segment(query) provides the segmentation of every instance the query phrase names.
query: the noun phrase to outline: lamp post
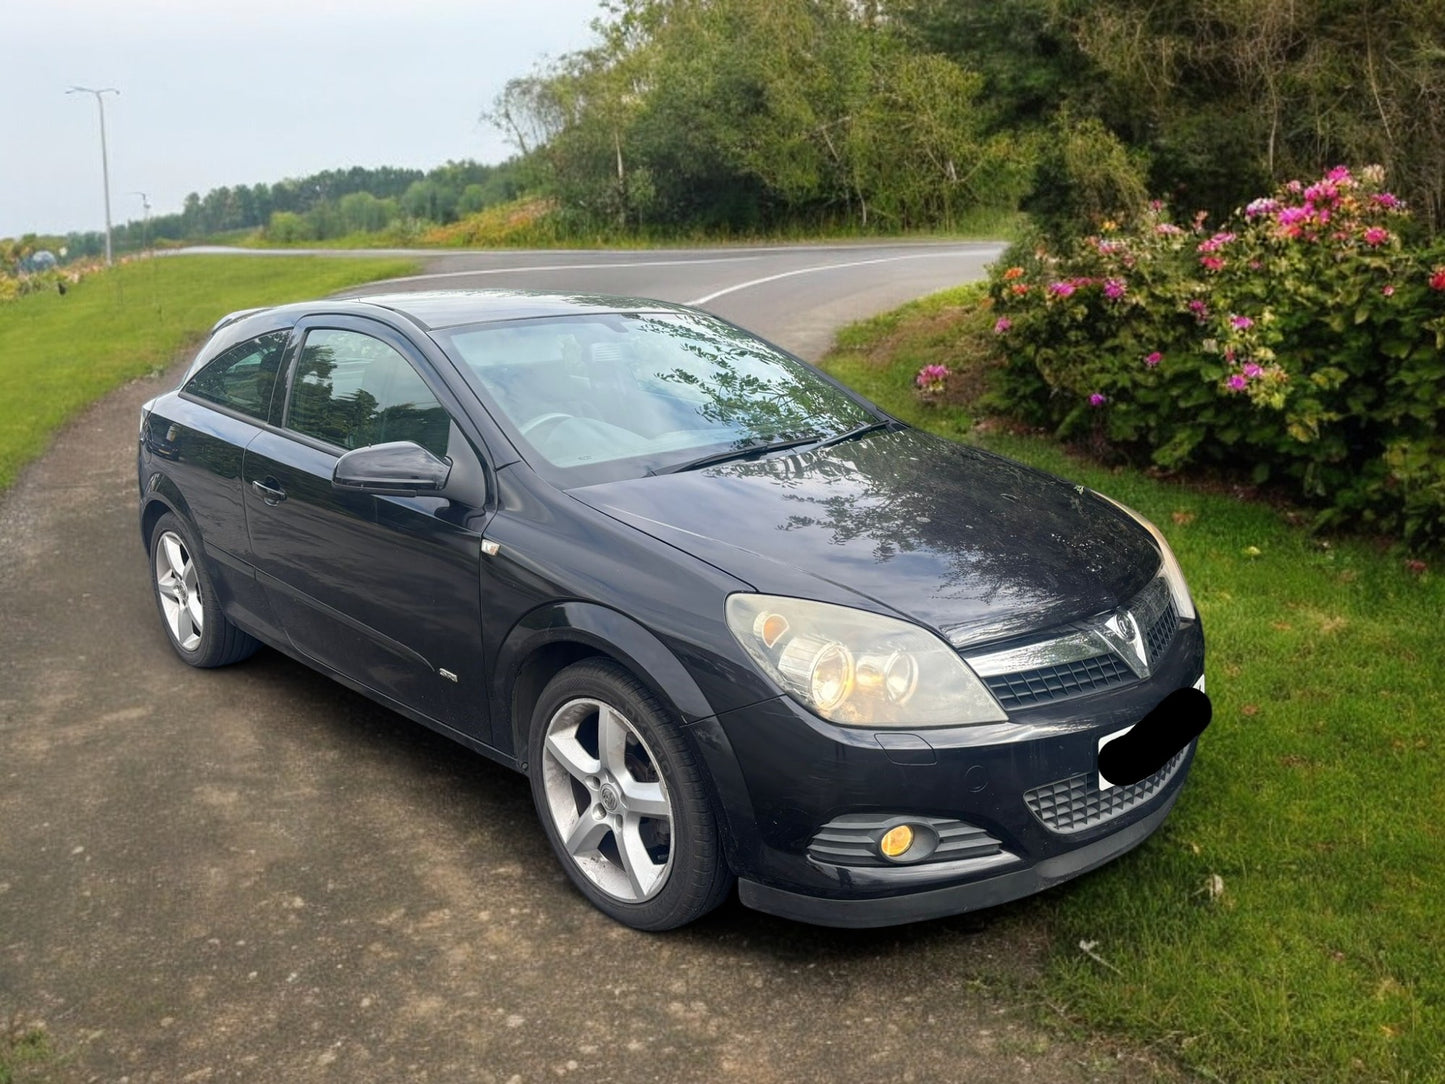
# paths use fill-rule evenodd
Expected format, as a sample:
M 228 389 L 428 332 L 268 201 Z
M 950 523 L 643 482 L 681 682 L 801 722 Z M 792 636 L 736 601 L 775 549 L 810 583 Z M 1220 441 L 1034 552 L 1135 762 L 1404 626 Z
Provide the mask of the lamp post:
M 133 191 L 131 194 L 139 196 L 142 202 L 143 208 L 143 249 L 149 250 L 148 239 L 148 231 L 149 215 L 151 208 L 147 193 L 140 191 Z
M 112 266 L 111 219 L 108 166 L 103 99 L 105 93 L 120 94 L 116 88 L 105 88 L 95 89 L 77 86 L 73 86 L 66 90 L 66 94 L 87 93 L 95 96 L 99 112 L 103 175 L 106 232 L 105 237 L 105 253 L 107 267 Z

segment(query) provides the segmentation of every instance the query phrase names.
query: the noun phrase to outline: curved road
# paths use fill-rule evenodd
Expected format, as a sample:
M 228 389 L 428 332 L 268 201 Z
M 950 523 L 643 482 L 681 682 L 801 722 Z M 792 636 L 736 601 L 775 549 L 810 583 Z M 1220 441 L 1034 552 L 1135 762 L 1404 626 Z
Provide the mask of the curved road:
M 652 937 L 617 927 L 587 905 L 567 884 L 534 817 L 526 781 L 266 650 L 240 667 L 197 673 L 172 657 L 154 611 L 135 525 L 133 446 L 138 405 L 176 376 L 124 387 L 73 424 L 0 503 L 0 1021 L 43 1020 L 59 1053 L 44 1079 L 122 1081 L 689 1081 L 1153 1079 L 1159 1068 L 1129 1049 L 1063 1040 L 1037 1026 L 1028 1008 L 994 998 L 984 986 L 1030 973 L 1041 951 L 1029 905 L 894 930 L 851 932 L 810 929 L 745 911 L 734 902 L 688 930 Z M 693 299 L 810 357 L 820 354 L 837 325 L 978 274 L 998 246 L 949 244 L 629 253 L 450 254 L 398 288 L 518 285 Z

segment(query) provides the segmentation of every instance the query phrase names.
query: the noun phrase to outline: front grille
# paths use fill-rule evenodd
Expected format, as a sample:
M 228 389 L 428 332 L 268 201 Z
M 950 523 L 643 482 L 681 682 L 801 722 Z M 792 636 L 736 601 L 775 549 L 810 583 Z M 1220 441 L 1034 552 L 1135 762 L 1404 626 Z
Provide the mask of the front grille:
M 1151 665 L 1161 658 L 1167 650 L 1178 627 L 1178 612 L 1171 595 L 1164 610 L 1146 631 L 1146 639 L 1149 658 Z
M 1134 675 L 1122 659 L 1112 654 L 1102 653 L 1091 658 L 1012 673 L 996 675 L 985 678 L 987 685 L 1004 708 L 1023 707 L 1109 687 L 1133 679 Z
M 1099 790 L 1096 776 L 1080 774 L 1027 791 L 1024 796 L 1029 809 L 1052 831 L 1064 834 L 1080 832 L 1092 828 L 1124 813 L 1146 801 L 1159 791 L 1179 769 L 1189 750 L 1187 745 L 1157 772 L 1134 784 Z
M 877 849 L 877 842 L 890 827 L 899 823 L 928 826 L 938 835 L 938 845 L 926 860 L 930 862 L 988 857 L 1001 852 L 1001 843 L 982 829 L 957 820 L 935 817 L 868 814 L 848 814 L 836 818 L 823 826 L 808 845 L 807 853 L 813 860 L 831 865 L 874 867 L 897 865 L 881 857 Z

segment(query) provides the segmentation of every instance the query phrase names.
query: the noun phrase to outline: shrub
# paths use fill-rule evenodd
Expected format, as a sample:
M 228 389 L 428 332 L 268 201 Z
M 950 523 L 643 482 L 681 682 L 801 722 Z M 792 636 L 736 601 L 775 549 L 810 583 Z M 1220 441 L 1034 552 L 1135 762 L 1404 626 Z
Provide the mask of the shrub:
M 1321 506 L 1320 524 L 1351 520 L 1422 543 L 1445 540 L 1445 270 L 1445 252 L 1410 244 L 1410 213 L 1383 185 L 1383 171 L 1373 166 L 1356 174 L 1341 166 L 1311 185 L 1293 182 L 1235 212 L 1220 230 L 1207 230 L 1203 213 L 1185 227 L 1172 222 L 1156 201 L 1123 228 L 1110 223 L 1057 256 L 1042 249 L 1015 252 L 994 273 L 989 290 L 1001 318 L 993 405 L 1071 437 L 1087 434 L 1169 469 L 1206 463 L 1248 468 L 1253 481 L 1284 480 L 1302 497 Z

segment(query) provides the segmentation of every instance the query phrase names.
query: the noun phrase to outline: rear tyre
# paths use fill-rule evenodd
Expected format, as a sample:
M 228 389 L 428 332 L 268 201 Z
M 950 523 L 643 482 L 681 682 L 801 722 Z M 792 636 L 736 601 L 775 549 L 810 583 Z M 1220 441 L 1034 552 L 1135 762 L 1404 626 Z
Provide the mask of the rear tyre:
M 534 802 L 554 850 L 573 883 L 594 905 L 617 921 L 640 930 L 661 931 L 685 925 L 720 905 L 734 883 L 722 853 L 716 821 L 706 793 L 700 765 L 662 704 L 632 675 L 611 660 L 588 659 L 562 670 L 545 688 L 532 714 L 528 763 Z
M 236 627 L 221 613 L 214 588 L 201 557 L 201 550 L 189 528 L 173 513 L 165 513 L 152 528 L 149 548 L 153 590 L 164 629 L 176 653 L 188 664 L 200 668 L 214 668 L 243 660 L 253 654 L 259 646 L 258 641 Z

